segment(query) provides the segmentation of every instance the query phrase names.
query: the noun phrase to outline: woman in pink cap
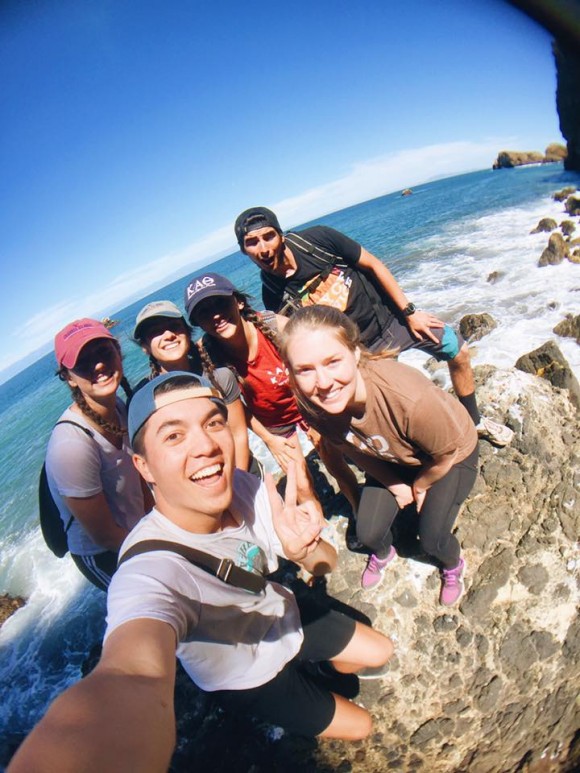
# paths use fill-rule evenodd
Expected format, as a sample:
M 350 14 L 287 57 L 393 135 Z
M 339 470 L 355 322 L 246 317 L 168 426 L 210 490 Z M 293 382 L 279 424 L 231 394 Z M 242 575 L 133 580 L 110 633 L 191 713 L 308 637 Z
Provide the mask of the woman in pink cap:
M 116 394 L 120 386 L 129 391 L 123 372 L 119 343 L 102 323 L 93 319 L 84 318 L 74 321 L 61 330 L 55 337 L 55 353 L 58 366 L 57 376 L 71 388 L 73 402 L 60 417 L 51 434 L 46 453 L 46 474 L 51 494 L 58 508 L 66 531 L 69 550 L 76 565 L 84 576 L 105 591 L 116 568 L 118 549 L 129 531 L 152 505 L 151 494 L 134 467 L 126 430 L 127 418 L 125 404 Z

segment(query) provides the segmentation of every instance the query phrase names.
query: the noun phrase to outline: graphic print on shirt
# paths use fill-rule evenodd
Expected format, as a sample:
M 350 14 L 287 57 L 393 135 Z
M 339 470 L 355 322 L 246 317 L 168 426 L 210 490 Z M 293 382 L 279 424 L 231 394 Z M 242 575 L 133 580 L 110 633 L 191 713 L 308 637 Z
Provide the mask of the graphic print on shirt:
M 344 312 L 348 305 L 349 291 L 353 279 L 345 277 L 345 272 L 335 266 L 326 279 L 319 283 L 314 291 L 303 298 L 303 305 L 306 306 L 318 304 L 333 307 Z M 315 282 L 317 278 L 315 276 L 311 281 L 306 284 L 305 289 L 310 284 Z
M 264 576 L 267 572 L 267 562 L 266 557 L 261 548 L 253 543 L 245 541 L 241 543 L 238 548 L 235 562 L 237 566 L 253 573 Z
M 387 440 L 381 435 L 376 435 L 366 436 L 362 433 L 355 431 L 352 428 L 345 433 L 344 437 L 345 441 L 352 445 L 359 450 L 365 453 L 385 459 L 397 462 L 398 458 L 393 453 L 389 451 L 389 445 Z
M 286 368 L 282 367 L 277 367 L 273 370 L 267 368 L 266 371 L 272 385 L 279 386 L 286 386 L 289 382 L 288 374 Z

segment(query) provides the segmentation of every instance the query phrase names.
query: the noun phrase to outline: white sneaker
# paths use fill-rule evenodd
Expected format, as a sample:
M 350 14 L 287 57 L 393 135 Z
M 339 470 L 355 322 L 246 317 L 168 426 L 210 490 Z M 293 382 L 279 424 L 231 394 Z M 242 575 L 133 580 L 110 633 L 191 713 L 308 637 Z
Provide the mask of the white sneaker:
M 476 428 L 479 438 L 486 440 L 496 446 L 503 447 L 509 444 L 513 437 L 514 433 L 508 426 L 495 422 L 487 417 L 481 416 L 480 421 Z
M 392 669 L 389 669 L 389 663 L 376 667 L 366 667 L 354 674 L 361 680 L 376 680 L 385 678 L 392 675 Z

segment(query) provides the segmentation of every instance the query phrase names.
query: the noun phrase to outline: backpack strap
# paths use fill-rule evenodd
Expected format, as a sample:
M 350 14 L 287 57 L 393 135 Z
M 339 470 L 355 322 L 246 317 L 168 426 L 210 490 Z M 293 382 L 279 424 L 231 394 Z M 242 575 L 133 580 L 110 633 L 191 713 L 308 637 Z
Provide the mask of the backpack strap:
M 327 266 L 323 271 L 308 282 L 292 297 L 288 290 L 285 290 L 284 309 L 291 312 L 302 305 L 302 300 L 304 296 L 315 291 L 321 282 L 325 281 L 334 267 L 342 258 L 310 242 L 297 233 L 290 232 L 283 237 L 291 245 L 306 252 L 319 260 L 324 262 Z M 382 326 L 381 320 L 384 320 L 385 310 L 369 293 L 363 281 L 363 288 L 374 311 L 378 322 Z M 390 299 L 385 297 L 385 292 L 370 276 L 366 279 L 374 286 L 379 296 L 388 304 Z M 281 310 L 279 314 L 285 314 Z
M 79 428 L 92 439 L 94 440 L 94 435 L 93 431 L 83 425 L 71 420 L 64 419 L 60 421 L 56 422 L 55 427 L 61 424 L 69 424 L 75 426 Z M 74 519 L 74 515 L 71 516 L 64 530 L 66 534 L 71 526 Z M 40 474 L 46 476 L 45 466 L 44 464 Z M 48 488 L 48 482 L 46 479 L 46 485 Z
M 278 313 L 283 316 L 289 316 L 303 305 L 303 299 L 317 289 L 320 284 L 326 280 L 336 264 L 340 261 L 339 257 L 308 241 L 298 234 L 290 232 L 283 237 L 287 243 L 317 259 L 322 262 L 321 271 L 305 283 L 302 287 L 295 291 L 285 288 L 283 293 L 281 306 Z M 263 282 L 268 286 L 266 279 L 267 275 L 263 275 Z
M 284 237 L 285 241 L 287 241 L 292 245 L 304 251 L 310 255 L 317 258 L 326 264 L 330 263 L 332 268 L 340 259 L 338 256 L 310 242 L 298 233 L 288 232 Z
M 176 553 L 187 559 L 191 563 L 227 584 L 243 589 L 256 594 L 262 592 L 266 585 L 265 577 L 253 573 L 239 567 L 229 558 L 220 558 L 185 545 L 171 541 L 159 540 L 144 540 L 134 545 L 124 552 L 118 562 L 118 566 L 136 555 L 156 551 L 168 551 Z

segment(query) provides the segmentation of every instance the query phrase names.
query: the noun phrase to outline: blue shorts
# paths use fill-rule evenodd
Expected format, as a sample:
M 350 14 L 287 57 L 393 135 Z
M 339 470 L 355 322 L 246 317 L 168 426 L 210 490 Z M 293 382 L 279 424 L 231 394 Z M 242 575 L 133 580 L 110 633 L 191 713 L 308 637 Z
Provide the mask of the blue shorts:
M 369 349 L 373 352 L 377 352 L 383 349 L 397 349 L 402 352 L 412 348 L 427 352 L 440 361 L 446 361 L 453 360 L 457 355 L 465 342 L 461 335 L 453 330 L 450 326 L 446 325 L 442 328 L 430 328 L 431 332 L 438 338 L 438 344 L 429 339 L 418 340 L 413 336 L 406 325 L 401 323 L 397 318 L 393 317 L 388 327 L 383 330 L 380 338 L 373 342 Z

